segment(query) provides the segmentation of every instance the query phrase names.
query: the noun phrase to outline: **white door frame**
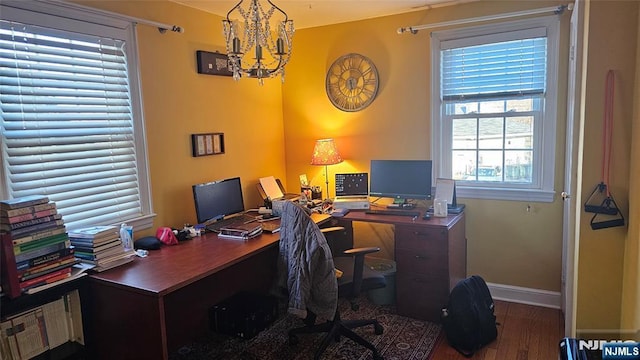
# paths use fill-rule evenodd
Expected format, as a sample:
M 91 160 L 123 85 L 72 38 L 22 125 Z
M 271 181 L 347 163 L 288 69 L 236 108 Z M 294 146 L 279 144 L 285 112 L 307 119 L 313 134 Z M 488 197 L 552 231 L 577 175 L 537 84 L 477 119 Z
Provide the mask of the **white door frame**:
M 585 11 L 588 7 L 588 0 L 576 0 L 571 16 L 570 27 L 570 54 L 568 70 L 567 111 L 564 187 L 562 192 L 563 204 L 563 246 L 562 261 L 563 265 L 562 278 L 562 309 L 564 314 L 565 336 L 570 337 L 576 337 L 576 331 L 577 272 L 580 228 L 581 188 L 582 151 L 584 120 L 584 74 L 586 58 L 585 53 L 587 44 L 582 42 L 587 34 L 585 23 Z

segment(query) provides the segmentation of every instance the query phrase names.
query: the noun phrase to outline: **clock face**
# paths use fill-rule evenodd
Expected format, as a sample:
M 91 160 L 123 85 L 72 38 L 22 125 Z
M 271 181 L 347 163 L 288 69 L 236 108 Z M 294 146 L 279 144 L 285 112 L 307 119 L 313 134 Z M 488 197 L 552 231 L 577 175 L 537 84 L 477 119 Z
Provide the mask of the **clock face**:
M 352 53 L 343 56 L 339 58 L 332 64 L 327 73 L 326 80 L 326 90 L 328 97 L 335 107 L 341 110 L 350 112 L 362 110 L 373 102 L 377 94 L 379 85 L 379 79 L 377 69 L 371 60 L 366 57 L 359 54 Z

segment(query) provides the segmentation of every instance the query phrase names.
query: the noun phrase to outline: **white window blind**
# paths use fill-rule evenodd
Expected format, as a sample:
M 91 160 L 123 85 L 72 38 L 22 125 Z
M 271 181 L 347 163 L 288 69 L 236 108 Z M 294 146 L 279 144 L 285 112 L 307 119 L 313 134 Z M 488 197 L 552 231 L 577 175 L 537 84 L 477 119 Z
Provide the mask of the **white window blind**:
M 508 200 L 553 201 L 555 161 L 559 22 L 557 16 L 541 17 L 434 32 L 431 39 L 432 55 L 432 152 L 436 176 L 456 179 L 458 197 Z
M 1 114 L 3 169 L 10 196 L 17 197 L 33 194 L 45 194 L 56 203 L 68 227 L 73 227 L 120 222 L 143 216 L 139 185 L 131 94 L 127 66 L 126 40 L 58 30 L 0 19 L 0 110 Z
M 546 76 L 547 52 L 547 41 L 545 29 L 521 31 L 510 33 L 509 37 L 530 36 L 540 36 L 542 37 L 527 38 L 489 43 L 479 45 L 456 47 L 461 42 L 443 42 L 442 61 L 442 92 L 443 100 L 465 100 L 501 96 L 515 96 L 539 94 L 544 93 Z

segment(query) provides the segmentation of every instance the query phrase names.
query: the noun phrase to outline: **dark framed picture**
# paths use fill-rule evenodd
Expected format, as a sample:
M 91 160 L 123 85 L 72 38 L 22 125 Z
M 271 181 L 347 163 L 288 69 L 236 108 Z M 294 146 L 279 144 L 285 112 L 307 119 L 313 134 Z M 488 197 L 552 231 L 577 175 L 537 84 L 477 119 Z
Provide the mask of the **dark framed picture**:
M 210 52 L 200 50 L 196 51 L 197 67 L 197 72 L 201 74 L 215 75 L 228 76 L 232 76 L 233 74 L 229 61 L 228 56 L 217 52 Z
M 192 134 L 192 153 L 193 157 L 197 157 L 201 156 L 222 154 L 225 152 L 224 147 L 224 133 L 205 133 L 203 134 Z

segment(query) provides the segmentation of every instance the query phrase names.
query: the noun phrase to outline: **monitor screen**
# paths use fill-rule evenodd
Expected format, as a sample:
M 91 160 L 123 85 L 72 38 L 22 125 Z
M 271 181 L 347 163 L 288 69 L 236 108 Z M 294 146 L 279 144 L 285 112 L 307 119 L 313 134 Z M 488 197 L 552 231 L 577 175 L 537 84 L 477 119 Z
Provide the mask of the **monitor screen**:
M 370 195 L 373 196 L 394 198 L 396 202 L 405 202 L 409 199 L 431 199 L 432 181 L 432 160 L 371 160 L 370 175 Z
M 368 196 L 368 173 L 350 173 L 346 174 L 335 174 L 335 188 L 336 196 Z
M 244 211 L 244 206 L 240 177 L 238 177 L 198 184 L 192 186 L 194 200 L 198 224 L 204 223 L 210 220 L 217 220 L 229 215 L 235 214 Z

